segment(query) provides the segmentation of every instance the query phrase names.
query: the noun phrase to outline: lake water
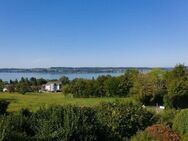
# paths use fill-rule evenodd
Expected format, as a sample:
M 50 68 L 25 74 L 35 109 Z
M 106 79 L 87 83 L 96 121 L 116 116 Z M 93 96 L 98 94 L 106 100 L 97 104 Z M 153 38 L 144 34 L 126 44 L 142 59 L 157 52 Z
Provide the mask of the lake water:
M 71 80 L 75 79 L 76 78 L 83 78 L 88 79 L 97 78 L 98 76 L 105 75 L 118 76 L 122 74 L 123 73 L 72 73 L 68 74 L 52 73 L 0 73 L 0 79 L 4 80 L 5 81 L 13 80 L 17 79 L 19 80 L 22 78 L 20 77 L 29 78 L 33 77 L 38 78 L 42 78 L 50 80 L 54 79 L 58 79 L 62 76 L 66 76 Z

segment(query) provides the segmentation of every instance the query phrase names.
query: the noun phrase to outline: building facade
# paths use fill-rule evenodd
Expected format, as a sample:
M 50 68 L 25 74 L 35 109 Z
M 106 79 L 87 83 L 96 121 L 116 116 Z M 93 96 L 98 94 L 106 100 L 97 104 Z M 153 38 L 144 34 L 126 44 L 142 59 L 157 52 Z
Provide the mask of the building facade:
M 52 82 L 48 82 L 48 83 L 44 85 L 44 90 L 50 92 L 56 92 L 61 91 L 61 83 L 58 81 L 54 81 Z

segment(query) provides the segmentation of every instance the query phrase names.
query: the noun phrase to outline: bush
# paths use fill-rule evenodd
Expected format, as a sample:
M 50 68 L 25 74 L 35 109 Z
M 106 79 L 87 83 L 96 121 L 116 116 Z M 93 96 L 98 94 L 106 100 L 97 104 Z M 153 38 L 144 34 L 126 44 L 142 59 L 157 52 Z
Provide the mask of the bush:
M 100 106 L 91 108 L 89 107 L 63 106 L 54 106 L 47 108 L 42 108 L 34 113 L 29 112 L 27 109 L 23 109 L 18 113 L 6 116 L 7 122 L 3 123 L 0 130 L 0 134 L 2 135 L 2 139 L 6 137 L 7 140 L 16 141 L 22 140 L 29 141 L 31 140 L 52 141 L 62 140 L 67 141 L 101 141 L 108 140 L 121 141 L 129 138 L 133 135 L 139 130 L 144 130 L 148 126 L 156 122 L 155 115 L 141 108 L 141 106 L 130 104 L 123 104 L 119 102 L 115 102 L 113 103 L 105 103 Z
M 0 141 L 3 141 L 7 139 L 10 133 L 11 127 L 10 129 L 10 125 L 8 121 L 7 117 L 4 117 L 4 116 L 0 118 Z
M 188 134 L 188 109 L 184 110 L 183 110 L 178 114 L 176 116 L 173 123 L 173 129 L 178 131 L 180 134 L 185 135 L 183 134 Z
M 2 117 L 0 123 L 0 141 L 34 141 L 38 140 L 35 136 L 36 132 L 34 130 L 33 132 L 33 127 L 35 124 L 35 123 L 32 116 L 34 115 L 26 109 L 22 109 L 19 113 L 15 113 Z
M 172 127 L 173 123 L 173 121 L 175 117 L 179 112 L 178 110 L 172 109 L 169 109 L 165 110 L 160 113 L 159 112 L 160 122 L 161 123 L 167 126 Z
M 1 101 L 0 102 L 0 115 L 4 115 L 6 113 L 9 103 L 9 102 L 3 100 Z
M 54 107 L 50 107 L 49 109 L 41 109 L 35 114 L 34 119 L 35 119 L 34 123 L 36 123 L 34 127 L 35 132 L 36 130 L 36 135 L 38 139 L 45 140 L 50 140 L 48 141 L 55 140 L 62 140 L 69 141 L 76 140 L 74 141 L 84 140 L 91 141 L 96 140 L 96 133 L 94 133 L 98 130 L 96 128 L 98 127 L 96 121 L 97 121 L 95 117 L 95 110 L 91 108 L 85 108 L 70 106 L 65 106 L 63 107 L 58 106 Z
M 146 131 L 149 135 L 151 137 L 157 140 L 164 141 L 180 141 L 180 136 L 176 133 L 174 132 L 169 128 L 161 124 L 155 124 L 157 125 L 152 125 L 152 126 L 147 128 Z
M 7 117 L 10 126 L 8 127 L 10 131 L 10 133 L 8 137 L 7 136 L 8 140 L 15 141 L 19 141 L 19 140 L 23 141 L 27 141 L 35 135 L 35 131 L 33 131 L 32 126 L 35 124 L 32 119 L 32 113 L 31 113 L 26 109 L 22 109 L 19 113 L 15 113 L 8 116 Z
M 187 103 L 188 99 L 188 94 L 183 94 L 185 95 L 178 95 L 166 96 L 165 99 L 165 104 L 167 107 L 179 109 L 178 108 L 184 109 L 182 108 L 188 108 L 188 101 Z
M 144 109 L 139 105 L 127 104 L 123 104 L 115 102 L 116 103 L 111 103 L 103 104 L 98 115 L 99 121 L 103 130 L 102 133 L 103 131 L 104 136 L 109 136 L 115 140 L 120 140 L 124 139 L 129 138 L 133 135 L 137 133 L 136 132 L 140 130 L 144 130 L 147 126 L 151 125 L 157 121 L 157 120 L 153 113 L 149 112 Z M 107 139 L 105 140 L 109 140 L 111 139 Z

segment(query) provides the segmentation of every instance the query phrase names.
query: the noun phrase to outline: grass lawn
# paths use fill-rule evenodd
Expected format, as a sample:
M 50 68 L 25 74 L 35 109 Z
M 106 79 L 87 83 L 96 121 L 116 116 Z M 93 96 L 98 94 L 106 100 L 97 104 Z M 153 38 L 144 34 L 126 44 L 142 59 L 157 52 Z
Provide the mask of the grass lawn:
M 0 93 L 0 100 L 6 100 L 10 102 L 8 109 L 9 112 L 19 111 L 22 108 L 27 108 L 32 111 L 35 111 L 42 106 L 59 105 L 69 105 L 67 104 L 82 106 L 96 106 L 101 103 L 104 102 L 112 102 L 116 100 L 119 100 L 124 102 L 131 101 L 133 100 L 129 98 L 77 98 L 67 97 L 65 96 L 61 93 L 29 93 L 24 95 L 16 93 Z

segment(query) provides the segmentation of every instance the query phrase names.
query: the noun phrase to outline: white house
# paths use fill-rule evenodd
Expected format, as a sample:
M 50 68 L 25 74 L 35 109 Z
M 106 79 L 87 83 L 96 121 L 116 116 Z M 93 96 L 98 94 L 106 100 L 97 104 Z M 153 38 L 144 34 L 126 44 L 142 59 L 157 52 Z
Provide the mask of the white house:
M 3 88 L 3 92 L 8 92 L 8 90 L 5 86 L 5 88 Z
M 45 84 L 43 89 L 46 91 L 50 92 L 54 92 L 61 91 L 61 82 L 57 81 L 53 81 L 51 82 L 47 82 L 49 83 Z
M 9 92 L 12 87 L 12 85 L 8 84 L 4 86 L 3 91 L 4 92 Z

